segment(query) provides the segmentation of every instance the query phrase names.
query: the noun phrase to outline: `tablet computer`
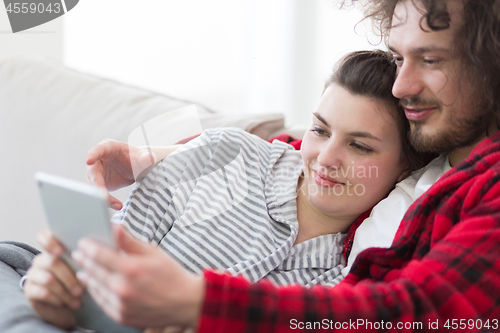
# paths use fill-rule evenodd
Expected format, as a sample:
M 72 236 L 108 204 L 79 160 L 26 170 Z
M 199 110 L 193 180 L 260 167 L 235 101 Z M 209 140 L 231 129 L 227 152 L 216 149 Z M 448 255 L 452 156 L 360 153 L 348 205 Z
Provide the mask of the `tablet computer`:
M 79 268 L 71 258 L 70 253 L 77 248 L 77 243 L 80 238 L 86 237 L 94 239 L 114 248 L 114 242 L 110 223 L 109 206 L 107 193 L 103 188 L 45 173 L 35 173 L 35 177 L 51 232 L 66 248 L 63 258 L 75 271 Z M 103 312 L 86 292 L 83 297 L 83 306 L 74 312 L 80 327 L 104 333 L 111 332 L 135 333 L 141 330 L 124 326 L 117 323 L 110 318 Z

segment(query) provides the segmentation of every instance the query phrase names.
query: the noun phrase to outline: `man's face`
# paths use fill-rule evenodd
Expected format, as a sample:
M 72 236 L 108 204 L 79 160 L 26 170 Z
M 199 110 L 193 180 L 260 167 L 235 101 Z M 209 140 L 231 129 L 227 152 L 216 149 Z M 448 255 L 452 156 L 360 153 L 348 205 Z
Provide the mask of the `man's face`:
M 484 109 L 475 94 L 476 89 L 467 77 L 454 50 L 455 35 L 462 23 L 461 13 L 463 6 L 460 1 L 448 1 L 448 9 L 451 18 L 450 27 L 444 30 L 434 31 L 429 28 L 423 14 L 426 10 L 420 1 L 405 0 L 398 3 L 395 9 L 389 39 L 389 47 L 393 54 L 394 60 L 398 67 L 396 79 L 393 88 L 393 95 L 400 99 L 411 125 L 411 142 L 417 150 L 423 151 L 446 152 L 471 145 L 484 136 L 488 123 Z

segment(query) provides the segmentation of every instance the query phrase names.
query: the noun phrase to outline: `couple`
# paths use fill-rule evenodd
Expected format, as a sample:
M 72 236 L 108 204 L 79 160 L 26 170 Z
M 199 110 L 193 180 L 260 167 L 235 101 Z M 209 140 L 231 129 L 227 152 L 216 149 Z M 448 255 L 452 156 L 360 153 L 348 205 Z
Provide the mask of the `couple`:
M 430 330 L 435 322 L 441 330 L 465 321 L 471 330 L 499 330 L 500 274 L 499 270 L 500 246 L 500 185 L 496 185 L 499 177 L 500 137 L 498 125 L 500 108 L 494 94 L 500 89 L 499 60 L 500 3 L 496 1 L 453 0 L 437 1 L 372 1 L 370 15 L 379 20 L 398 69 L 392 92 L 399 99 L 411 124 L 410 141 L 417 150 L 447 153 L 442 165 L 454 167 L 410 207 L 390 249 L 370 249 L 360 254 L 346 279 L 334 288 L 316 287 L 309 289 L 295 286 L 277 287 L 267 282 L 250 283 L 245 279 L 207 271 L 200 277 L 190 273 L 158 250 L 135 241 L 120 229 L 115 230 L 118 243 L 127 256 L 99 246 L 91 241 L 83 241 L 76 257 L 85 269 L 80 276 L 95 298 L 112 317 L 124 323 L 142 327 L 159 327 L 171 325 L 194 327 L 203 332 L 267 331 L 271 332 L 293 330 L 293 323 L 320 322 L 343 323 L 360 319 L 372 323 L 390 322 L 394 324 L 422 323 L 421 329 Z M 334 146 L 336 136 L 327 134 L 333 125 L 328 119 L 317 118 L 318 131 L 307 133 L 317 140 L 326 140 Z M 334 85 L 326 89 L 322 102 L 343 91 Z M 397 180 L 405 168 L 402 162 L 388 177 Z M 59 251 L 50 238 L 43 246 L 55 255 Z M 329 179 L 314 176 L 308 178 L 326 186 Z M 396 118 L 386 117 L 386 126 L 395 126 Z M 327 209 L 320 195 L 314 206 Z M 375 133 L 384 139 L 390 132 Z M 323 163 L 335 166 L 336 160 Z M 218 133 L 209 133 L 209 141 Z M 383 159 L 380 163 L 390 163 L 390 159 Z M 320 150 L 315 157 L 320 160 Z
M 316 284 L 334 285 L 344 277 L 341 273 L 345 266 L 343 254 L 346 232 L 354 221 L 387 195 L 396 184 L 425 163 L 410 145 L 408 138 L 408 123 L 391 91 L 397 68 L 387 53 L 382 51 L 361 51 L 347 55 L 327 82 L 320 104 L 313 116 L 312 124 L 304 136 L 300 153 L 281 141 L 268 142 L 238 129 L 209 129 L 164 159 L 144 177 L 132 192 L 123 209 L 114 216 L 112 220 L 126 225 L 133 235 L 160 248 L 175 258 L 186 268 L 200 276 L 206 268 L 225 270 L 233 275 L 241 275 L 255 283 L 263 278 L 277 285 L 297 283 L 310 287 Z M 43 317 L 42 309 L 48 305 L 75 308 L 80 301 L 69 292 L 77 281 L 65 265 L 45 266 L 49 255 L 43 254 L 34 260 L 24 291 Z M 396 228 L 402 216 L 395 214 L 391 221 L 376 221 L 385 228 Z M 384 202 L 391 206 L 399 204 L 395 189 Z M 113 147 L 107 142 L 91 151 L 89 155 Z M 60 284 L 43 282 L 43 276 L 56 276 Z M 381 214 L 377 205 L 373 210 L 371 220 Z M 41 299 L 38 295 L 44 287 L 48 292 Z M 408 207 L 408 203 L 398 210 L 403 213 Z M 389 238 L 388 247 L 394 236 L 394 229 Z M 362 246 L 369 247 L 369 241 Z

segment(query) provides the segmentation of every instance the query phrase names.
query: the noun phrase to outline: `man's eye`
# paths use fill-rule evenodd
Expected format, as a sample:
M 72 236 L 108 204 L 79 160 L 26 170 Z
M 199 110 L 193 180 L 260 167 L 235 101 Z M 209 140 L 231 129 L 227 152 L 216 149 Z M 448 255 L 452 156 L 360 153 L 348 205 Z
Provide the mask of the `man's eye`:
M 426 65 L 433 66 L 437 66 L 439 65 L 441 60 L 439 59 L 424 59 L 423 61 Z
M 319 136 L 326 135 L 328 136 L 329 134 L 328 132 L 320 127 L 314 127 L 311 131 L 315 133 Z
M 372 153 L 373 151 L 372 149 L 361 144 L 357 142 L 352 142 L 350 145 L 361 152 L 366 153 Z
M 403 63 L 403 57 L 393 55 L 393 61 L 399 68 Z

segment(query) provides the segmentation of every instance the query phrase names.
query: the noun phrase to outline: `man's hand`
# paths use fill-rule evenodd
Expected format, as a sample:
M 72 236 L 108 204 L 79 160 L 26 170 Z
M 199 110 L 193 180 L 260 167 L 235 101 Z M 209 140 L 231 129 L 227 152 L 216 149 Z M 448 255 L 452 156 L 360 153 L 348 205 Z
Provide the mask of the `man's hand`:
M 190 273 L 169 256 L 157 248 L 143 243 L 129 235 L 122 227 L 115 227 L 114 232 L 118 249 L 113 249 L 88 239 L 84 239 L 79 242 L 78 250 L 73 253 L 73 258 L 84 270 L 77 273 L 78 278 L 85 284 L 93 298 L 112 319 L 123 324 L 143 328 L 160 328 L 168 326 L 194 327 L 197 323 L 202 304 L 205 286 L 203 278 Z
M 38 234 L 38 240 L 46 252 L 36 256 L 31 267 L 27 273 L 27 279 L 24 285 L 24 291 L 25 295 L 38 315 L 47 322 L 62 328 L 70 328 L 74 326 L 76 322 L 72 309 L 78 309 L 81 305 L 81 296 L 84 290 L 78 281 L 73 271 L 60 259 L 63 252 L 63 246 L 47 231 Z
M 135 182 L 134 174 L 138 179 L 147 174 L 157 163 L 156 154 L 150 149 L 133 146 L 122 142 L 106 139 L 101 142 L 89 150 L 87 157 L 87 182 L 93 184 L 106 188 L 111 191 L 127 186 Z M 117 210 L 121 209 L 122 205 L 121 201 L 114 197 L 109 195 L 110 204 L 113 209 Z

